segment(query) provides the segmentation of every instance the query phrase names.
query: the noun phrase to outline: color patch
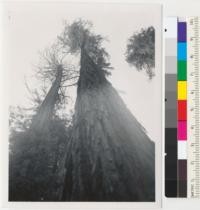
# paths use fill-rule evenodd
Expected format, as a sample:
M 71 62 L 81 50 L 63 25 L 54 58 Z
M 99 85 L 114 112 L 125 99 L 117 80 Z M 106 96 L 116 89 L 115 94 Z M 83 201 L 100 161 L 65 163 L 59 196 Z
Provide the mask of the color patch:
M 165 64 L 166 74 L 177 74 L 177 57 L 175 56 L 166 56 L 165 59 Z
M 186 159 L 184 160 L 178 160 L 178 197 L 187 197 L 187 161 Z
M 187 38 L 186 35 L 186 22 L 178 22 L 178 42 L 186 42 Z
M 173 38 L 169 39 L 166 39 L 165 42 L 165 56 L 177 56 L 177 39 Z
M 178 60 L 181 61 L 179 60 L 184 60 L 184 62 L 187 58 L 187 52 L 186 43 L 184 42 L 179 42 L 178 45 Z
M 178 103 L 178 120 L 181 121 L 186 121 L 187 119 L 187 101 L 185 100 L 179 100 Z
M 178 141 L 178 159 L 180 160 L 187 159 L 187 141 Z
M 178 133 L 177 134 L 178 140 L 187 140 L 187 121 L 178 121 Z
M 178 100 L 186 100 L 187 98 L 187 82 L 185 81 L 178 81 Z
M 177 78 L 180 82 L 181 81 L 187 80 L 187 62 L 185 61 L 178 61 L 178 74 Z

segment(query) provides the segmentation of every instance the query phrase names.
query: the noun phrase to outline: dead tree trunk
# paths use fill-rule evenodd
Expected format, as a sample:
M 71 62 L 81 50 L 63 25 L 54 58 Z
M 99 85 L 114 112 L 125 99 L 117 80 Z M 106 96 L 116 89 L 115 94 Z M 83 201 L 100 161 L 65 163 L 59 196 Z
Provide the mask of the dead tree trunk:
M 32 125 L 31 128 L 38 131 L 42 129 L 42 130 L 46 130 L 44 129 L 47 128 L 53 113 L 54 108 L 59 96 L 58 92 L 59 90 L 62 79 L 63 73 L 63 69 L 62 65 L 60 65 L 57 67 L 57 71 L 56 78 L 49 91 L 47 95 L 39 108 L 39 109 L 32 121 Z
M 128 109 L 116 91 L 106 79 L 103 73 L 87 54 L 83 49 L 81 55 L 81 60 L 80 77 L 78 82 L 77 97 L 75 108 L 74 122 L 71 140 L 66 153 L 66 170 L 65 183 L 62 198 L 63 201 L 154 201 L 155 197 L 155 159 L 154 144 L 147 136 L 143 128 Z

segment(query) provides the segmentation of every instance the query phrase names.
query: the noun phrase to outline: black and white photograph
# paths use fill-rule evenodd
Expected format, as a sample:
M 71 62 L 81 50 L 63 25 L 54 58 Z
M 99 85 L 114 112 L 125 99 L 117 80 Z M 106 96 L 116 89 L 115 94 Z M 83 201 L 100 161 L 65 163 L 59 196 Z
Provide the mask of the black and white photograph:
M 161 136 L 161 65 L 158 65 L 157 55 L 161 53 L 159 40 L 161 36 L 161 6 L 141 4 L 77 3 L 38 2 L 34 3 L 17 2 L 4 4 L 3 18 L 5 39 L 4 44 L 5 48 L 4 59 L 8 80 L 9 114 L 8 150 L 8 202 L 156 202 L 157 176 L 157 168 L 156 159 L 162 155 L 158 154 Z

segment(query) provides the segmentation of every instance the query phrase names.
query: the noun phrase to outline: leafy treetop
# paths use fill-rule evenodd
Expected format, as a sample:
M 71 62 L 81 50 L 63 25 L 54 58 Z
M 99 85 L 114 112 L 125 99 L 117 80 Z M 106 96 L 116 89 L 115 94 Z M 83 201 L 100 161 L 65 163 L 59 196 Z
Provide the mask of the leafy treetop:
M 137 69 L 139 71 L 144 69 L 146 72 L 150 80 L 155 75 L 153 71 L 153 69 L 155 66 L 155 30 L 153 26 L 150 26 L 149 28 L 143 29 L 138 33 L 133 34 L 128 40 L 126 54 L 125 53 L 126 59 L 126 61 L 131 65 L 135 66 Z
M 93 62 L 97 64 L 99 68 L 105 72 L 105 76 L 110 74 L 109 69 L 111 69 L 109 61 L 108 63 L 109 58 L 109 54 L 106 51 L 104 47 L 102 47 L 102 43 L 105 39 L 105 38 L 98 34 L 96 35 L 93 31 L 92 33 L 92 28 L 93 26 L 91 22 L 80 19 L 76 20 L 71 24 L 67 24 L 66 22 L 64 29 L 62 33 L 58 38 L 63 48 L 67 53 L 76 54 L 80 53 L 81 50 L 84 50 L 90 57 L 93 61 Z

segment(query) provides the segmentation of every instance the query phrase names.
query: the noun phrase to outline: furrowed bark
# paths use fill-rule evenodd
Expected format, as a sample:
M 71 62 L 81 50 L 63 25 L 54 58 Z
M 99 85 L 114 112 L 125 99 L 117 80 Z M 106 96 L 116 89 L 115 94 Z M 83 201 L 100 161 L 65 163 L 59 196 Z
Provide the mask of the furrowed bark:
M 154 144 L 146 134 L 144 129 L 128 109 L 116 91 L 106 79 L 103 73 L 87 54 L 83 49 L 81 55 L 81 60 L 80 77 L 78 82 L 77 97 L 75 107 L 75 112 L 72 136 L 66 152 L 66 161 L 65 163 L 66 171 L 64 188 L 62 198 L 63 201 L 155 201 L 155 152 Z

